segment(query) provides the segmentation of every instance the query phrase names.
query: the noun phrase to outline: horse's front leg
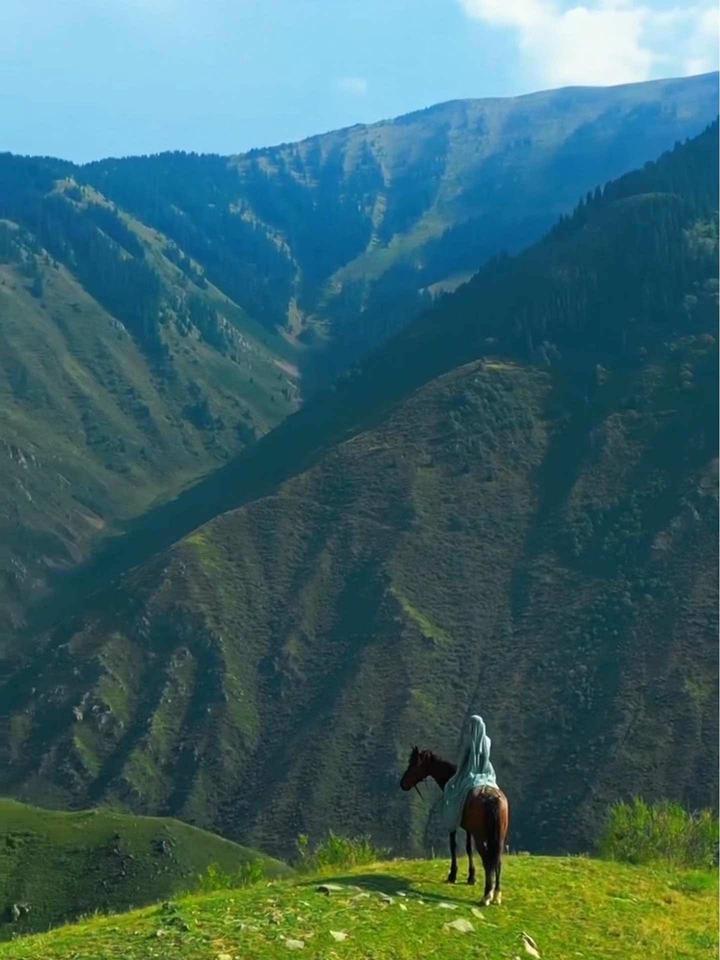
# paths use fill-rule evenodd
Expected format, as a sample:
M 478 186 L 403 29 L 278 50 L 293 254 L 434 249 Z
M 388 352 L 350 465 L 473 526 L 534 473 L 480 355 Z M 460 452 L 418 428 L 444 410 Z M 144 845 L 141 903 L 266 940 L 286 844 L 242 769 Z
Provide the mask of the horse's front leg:
M 468 859 L 468 876 L 467 883 L 473 886 L 476 882 L 476 875 L 473 857 L 473 845 L 472 834 L 468 831 L 466 834 L 466 851 Z
M 447 878 L 447 883 L 455 883 L 457 875 L 457 854 L 456 831 L 452 831 L 449 835 L 451 862 L 450 871 Z

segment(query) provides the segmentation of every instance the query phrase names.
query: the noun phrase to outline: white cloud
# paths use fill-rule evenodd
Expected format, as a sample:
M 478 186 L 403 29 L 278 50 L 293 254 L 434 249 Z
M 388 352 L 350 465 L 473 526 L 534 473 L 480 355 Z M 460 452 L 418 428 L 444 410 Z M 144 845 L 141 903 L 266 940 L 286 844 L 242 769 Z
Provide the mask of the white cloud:
M 368 82 L 366 78 L 358 76 L 346 76 L 341 78 L 337 82 L 338 87 L 342 92 L 358 96 L 363 96 L 367 94 L 368 88 Z
M 551 85 L 580 84 L 610 84 L 645 80 L 653 76 L 697 73 L 716 68 L 717 54 L 718 13 L 715 6 L 704 3 L 693 6 L 659 9 L 634 3 L 630 0 L 593 0 L 563 9 L 556 0 L 459 0 L 467 15 L 476 20 L 515 31 L 519 49 L 532 73 L 534 81 Z

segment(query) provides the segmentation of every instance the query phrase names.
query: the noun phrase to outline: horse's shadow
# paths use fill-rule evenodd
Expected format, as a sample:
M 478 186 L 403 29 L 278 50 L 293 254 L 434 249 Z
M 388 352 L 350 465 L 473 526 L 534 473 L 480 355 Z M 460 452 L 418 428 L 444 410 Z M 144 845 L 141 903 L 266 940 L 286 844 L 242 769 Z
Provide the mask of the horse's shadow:
M 396 897 L 418 898 L 427 901 L 451 903 L 455 903 L 459 906 L 467 906 L 473 902 L 467 898 L 460 898 L 452 895 L 454 891 L 452 885 L 447 885 L 447 892 L 441 894 L 427 888 L 434 881 L 418 881 L 396 875 L 375 873 L 350 874 L 327 876 L 320 881 L 316 879 L 312 881 L 307 881 L 306 885 L 316 887 L 321 883 L 332 883 L 373 893 Z M 458 887 L 466 885 L 458 883 Z

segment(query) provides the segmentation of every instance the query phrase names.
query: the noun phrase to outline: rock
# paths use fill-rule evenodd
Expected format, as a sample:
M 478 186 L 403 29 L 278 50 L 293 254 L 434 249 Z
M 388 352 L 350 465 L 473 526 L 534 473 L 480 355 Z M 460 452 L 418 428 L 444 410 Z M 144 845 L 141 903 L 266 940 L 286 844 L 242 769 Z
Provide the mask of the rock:
M 477 918 L 484 921 L 486 919 L 484 913 L 480 908 L 476 907 L 471 907 L 471 913 Z
M 452 903 L 444 902 L 440 902 L 438 905 L 439 908 L 453 910 L 457 909 L 457 905 Z
M 399 906 L 400 909 L 404 911 L 407 911 L 408 909 L 407 905 L 402 903 L 400 903 Z
M 331 883 L 320 884 L 316 889 L 319 892 L 329 896 L 334 893 L 342 892 L 346 891 L 344 887 L 340 885 Z
M 463 918 L 459 918 L 444 925 L 444 929 L 451 929 L 463 933 L 469 933 L 474 931 L 474 928 L 471 922 Z
M 379 899 L 383 902 L 388 904 L 392 904 L 394 902 L 394 898 L 389 895 L 385 893 L 379 893 Z
M 305 941 L 294 939 L 285 939 L 285 945 L 288 949 L 293 950 L 299 950 L 304 949 L 305 945 Z
M 527 933 L 523 932 L 522 935 L 522 943 L 527 954 L 536 960 L 540 960 L 540 953 L 536 943 Z
M 338 931 L 330 930 L 329 932 L 331 937 L 337 942 L 342 942 L 348 938 L 348 934 L 344 931 Z
M 30 912 L 30 906 L 26 903 L 13 903 L 10 907 L 8 911 L 11 922 L 16 922 L 26 915 Z

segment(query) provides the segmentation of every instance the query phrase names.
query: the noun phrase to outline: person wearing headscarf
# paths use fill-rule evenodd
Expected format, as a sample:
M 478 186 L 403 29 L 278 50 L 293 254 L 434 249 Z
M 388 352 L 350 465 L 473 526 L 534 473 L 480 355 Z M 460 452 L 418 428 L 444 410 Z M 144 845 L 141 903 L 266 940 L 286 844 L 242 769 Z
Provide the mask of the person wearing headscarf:
M 496 775 L 490 760 L 491 739 L 487 734 L 484 720 L 478 715 L 471 715 L 463 732 L 458 766 L 456 772 L 445 786 L 443 797 L 443 817 L 447 828 L 451 833 L 460 827 L 465 801 L 470 790 L 484 786 L 497 787 Z

